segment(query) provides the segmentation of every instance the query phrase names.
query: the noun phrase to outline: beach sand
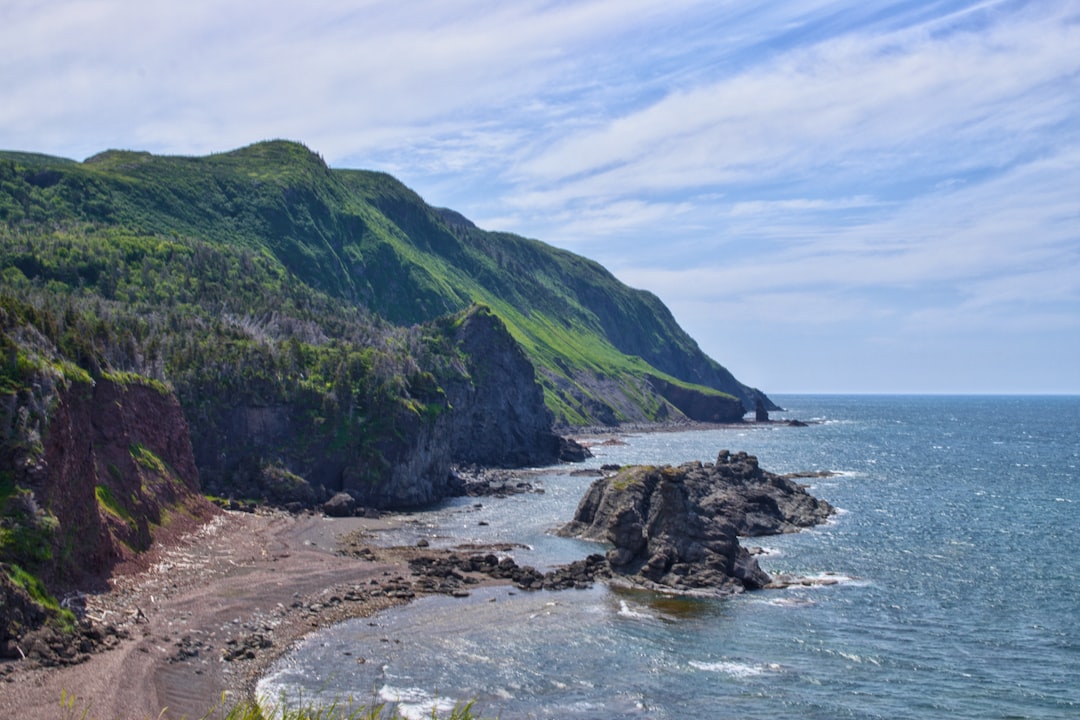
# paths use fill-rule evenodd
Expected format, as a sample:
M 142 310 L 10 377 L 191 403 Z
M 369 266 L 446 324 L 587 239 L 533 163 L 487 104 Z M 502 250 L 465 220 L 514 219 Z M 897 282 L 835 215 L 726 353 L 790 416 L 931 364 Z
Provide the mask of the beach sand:
M 251 696 L 256 679 L 299 639 L 312 630 L 352 617 L 363 617 L 408 600 L 388 589 L 411 581 L 408 559 L 428 553 L 417 548 L 371 548 L 365 559 L 338 553 L 338 538 L 347 533 L 360 537 L 401 521 L 401 517 L 330 519 L 315 515 L 259 514 L 227 512 L 170 547 L 153 549 L 149 569 L 112 578 L 110 592 L 88 597 L 87 615 L 118 627 L 126 637 L 110 649 L 95 652 L 81 664 L 56 668 L 32 668 L 26 661 L 11 661 L 0 679 L 0 717 L 41 720 L 70 717 L 103 720 L 142 718 L 213 718 L 240 699 Z M 61 709 L 62 697 L 70 703 L 68 710 Z

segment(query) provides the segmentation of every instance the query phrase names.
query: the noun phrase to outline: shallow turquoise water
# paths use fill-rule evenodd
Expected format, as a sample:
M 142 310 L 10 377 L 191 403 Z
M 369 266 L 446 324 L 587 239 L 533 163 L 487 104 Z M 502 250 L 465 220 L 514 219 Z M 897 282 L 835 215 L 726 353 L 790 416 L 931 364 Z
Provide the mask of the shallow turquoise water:
M 789 396 L 777 398 L 791 417 L 820 421 L 806 428 L 747 428 L 629 436 L 627 445 L 598 448 L 590 464 L 711 460 L 720 449 L 747 450 L 774 472 L 827 469 L 841 473 L 815 482 L 813 491 L 843 510 L 830 524 L 800 534 L 747 541 L 770 550 L 761 563 L 766 570 L 807 575 L 834 573 L 843 579 L 838 585 L 751 593 L 723 600 L 688 601 L 598 587 L 585 591 L 533 594 L 492 587 L 467 599 L 427 598 L 369 620 L 355 621 L 312 636 L 265 679 L 260 689 L 275 696 L 402 700 L 404 710 L 419 716 L 432 704 L 472 698 L 485 716 L 555 718 L 647 717 L 652 718 L 1080 718 L 1080 419 L 1080 397 Z M 414 517 L 416 523 L 386 542 L 519 541 L 531 546 L 514 557 L 541 567 L 579 558 L 597 547 L 551 536 L 547 531 L 568 520 L 590 480 L 553 473 L 540 479 L 546 493 L 486 501 L 460 500 Z

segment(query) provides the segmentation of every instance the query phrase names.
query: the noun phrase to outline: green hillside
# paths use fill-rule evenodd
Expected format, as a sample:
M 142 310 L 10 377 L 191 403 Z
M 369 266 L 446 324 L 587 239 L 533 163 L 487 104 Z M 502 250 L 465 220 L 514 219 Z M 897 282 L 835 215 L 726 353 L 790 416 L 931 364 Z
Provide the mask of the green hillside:
M 108 150 L 81 163 L 22 153 L 0 153 L 0 219 L 4 242 L 2 261 L 8 288 L 27 283 L 124 302 L 222 304 L 243 317 L 299 307 L 320 326 L 324 315 L 370 313 L 398 326 L 426 322 L 478 302 L 493 308 L 534 361 L 549 404 L 560 423 L 569 425 L 655 419 L 662 406 L 652 389 L 651 377 L 700 386 L 703 392 L 734 394 L 751 410 L 757 394 L 700 351 L 654 295 L 626 287 L 595 262 L 535 241 L 504 233 L 485 232 L 454 212 L 433 207 L 385 173 L 329 169 L 317 154 L 294 142 L 272 141 L 209 157 L 156 157 L 146 153 Z M 235 279 L 224 265 L 237 262 Z M 41 244 L 68 248 L 53 253 Z M 166 267 L 181 255 L 181 268 Z

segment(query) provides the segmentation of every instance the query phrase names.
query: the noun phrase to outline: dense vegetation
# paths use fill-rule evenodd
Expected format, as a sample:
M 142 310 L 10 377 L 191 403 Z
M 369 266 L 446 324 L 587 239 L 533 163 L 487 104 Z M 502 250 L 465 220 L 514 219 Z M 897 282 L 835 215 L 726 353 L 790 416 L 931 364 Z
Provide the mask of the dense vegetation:
M 752 410 L 756 395 L 701 352 L 654 295 L 625 287 L 595 262 L 532 240 L 480 230 L 456 213 L 431 207 L 393 178 L 381 173 L 329 169 L 316 154 L 295 143 L 275 141 L 205 158 L 155 157 L 145 153 L 107 151 L 82 163 L 24 154 L 0 153 L 0 221 L 2 225 L 4 286 L 21 292 L 28 283 L 52 297 L 76 297 L 79 308 L 92 299 L 96 310 L 114 302 L 149 325 L 162 315 L 207 323 L 247 323 L 253 331 L 268 330 L 275 339 L 294 337 L 310 348 L 345 331 L 369 340 L 374 316 L 400 327 L 427 322 L 479 302 L 492 308 L 535 362 L 550 406 L 563 424 L 607 423 L 653 416 L 662 405 L 649 393 L 647 377 L 655 375 L 736 395 Z M 200 361 L 202 348 L 184 348 L 195 354 L 162 357 L 159 340 L 134 371 L 174 377 Z M 142 336 L 135 327 L 125 360 L 132 367 Z M 223 328 L 212 327 L 216 344 Z M 613 401 L 613 389 L 627 396 Z M 141 328 L 157 338 L 156 328 Z

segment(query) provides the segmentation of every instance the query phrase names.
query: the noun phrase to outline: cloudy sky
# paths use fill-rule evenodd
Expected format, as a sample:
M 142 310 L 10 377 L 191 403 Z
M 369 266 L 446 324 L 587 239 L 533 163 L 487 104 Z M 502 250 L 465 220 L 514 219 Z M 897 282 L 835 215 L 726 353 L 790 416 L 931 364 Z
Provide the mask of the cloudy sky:
M 628 284 L 657 293 L 704 349 L 744 381 L 770 392 L 1080 392 L 1080 0 L 1001 1 L 721 0 L 419 0 L 184 0 L 3 0 L 0 17 L 0 147 L 81 159 L 110 147 L 189 155 L 227 150 L 274 137 L 302 141 L 336 167 L 381 169 L 393 173 L 435 205 L 453 207 L 484 227 L 531 236 L 598 260 Z

